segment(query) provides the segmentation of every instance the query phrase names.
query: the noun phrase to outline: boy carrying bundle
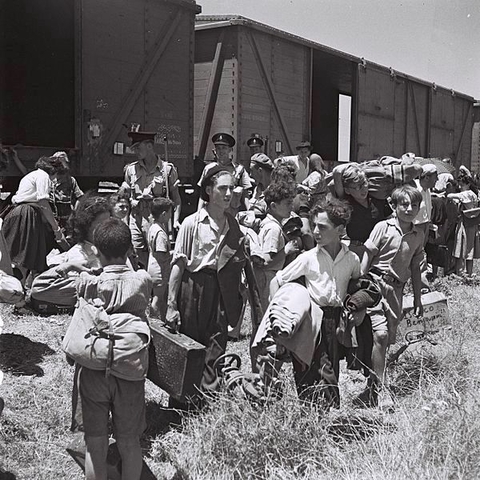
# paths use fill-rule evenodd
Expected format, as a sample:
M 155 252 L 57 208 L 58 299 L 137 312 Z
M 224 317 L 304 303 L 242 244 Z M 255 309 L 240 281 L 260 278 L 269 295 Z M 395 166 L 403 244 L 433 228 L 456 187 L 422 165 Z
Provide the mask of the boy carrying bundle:
M 284 285 L 304 277 L 306 289 L 310 298 L 312 320 L 312 332 L 317 332 L 317 336 L 305 335 L 314 342 L 312 359 L 307 363 L 299 360 L 306 349 L 302 345 L 296 353 L 291 349 L 295 380 L 299 397 L 309 401 L 318 399 L 319 394 L 326 407 L 340 405 L 340 398 L 338 386 L 340 353 L 341 349 L 337 335 L 342 310 L 350 280 L 360 278 L 360 259 L 344 245 L 341 240 L 350 217 L 351 209 L 347 203 L 331 197 L 318 202 L 310 211 L 310 224 L 317 247 L 301 254 L 285 268 L 277 273 L 271 283 L 270 290 L 271 298 Z M 291 299 L 293 303 L 298 302 L 298 297 Z M 319 312 L 320 318 L 315 321 L 315 317 Z M 319 322 L 322 326 L 318 332 Z

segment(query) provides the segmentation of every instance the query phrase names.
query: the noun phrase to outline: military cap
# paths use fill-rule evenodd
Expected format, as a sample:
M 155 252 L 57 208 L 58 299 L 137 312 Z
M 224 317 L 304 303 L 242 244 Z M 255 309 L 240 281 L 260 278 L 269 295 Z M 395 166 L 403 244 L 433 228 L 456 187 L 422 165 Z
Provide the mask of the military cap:
M 312 147 L 310 142 L 308 141 L 302 141 L 296 146 L 296 150 L 298 150 L 302 148 L 307 148 L 311 150 Z
M 264 145 L 264 141 L 263 140 L 259 135 L 255 134 L 250 138 L 246 141 L 248 147 L 261 147 Z
M 154 142 L 155 141 L 155 137 L 157 134 L 157 132 L 141 132 L 129 131 L 128 134 L 131 140 L 131 147 L 133 147 L 139 144 L 140 142 L 145 141 L 150 141 Z
M 266 154 L 260 153 L 256 153 L 258 154 L 254 154 L 251 158 L 251 163 L 255 163 L 257 165 L 268 169 L 273 170 L 274 166 L 272 161 Z
M 214 135 L 213 134 L 212 141 L 214 145 L 225 145 L 231 148 L 236 144 L 234 137 L 227 133 L 218 133 Z

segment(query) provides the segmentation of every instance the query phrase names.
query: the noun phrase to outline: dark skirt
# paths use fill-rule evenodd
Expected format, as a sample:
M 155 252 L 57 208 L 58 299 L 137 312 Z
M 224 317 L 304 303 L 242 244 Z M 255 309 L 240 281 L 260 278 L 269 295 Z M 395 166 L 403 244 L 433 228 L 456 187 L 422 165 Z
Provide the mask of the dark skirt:
M 13 264 L 37 272 L 41 272 L 47 270 L 46 257 L 47 255 L 55 245 L 54 235 L 50 226 L 43 216 L 39 205 L 34 203 L 25 203 L 14 207 L 7 215 L 4 221 L 2 228 L 7 245 L 9 249 L 11 259 Z
M 185 270 L 182 279 L 178 300 L 178 307 L 181 319 L 181 332 L 202 344 L 207 348 L 203 376 L 201 384 L 202 391 L 215 391 L 218 387 L 219 381 L 213 366 L 218 357 L 225 353 L 228 337 L 226 315 L 222 304 L 216 272 L 208 270 L 203 270 L 196 273 L 191 273 Z

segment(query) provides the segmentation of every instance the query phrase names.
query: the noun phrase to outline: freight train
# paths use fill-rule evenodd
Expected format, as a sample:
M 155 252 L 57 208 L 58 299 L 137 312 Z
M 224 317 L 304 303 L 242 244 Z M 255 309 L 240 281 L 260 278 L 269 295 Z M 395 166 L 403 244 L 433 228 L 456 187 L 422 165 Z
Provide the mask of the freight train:
M 237 140 L 234 157 L 248 166 L 250 156 L 246 141 L 254 132 L 264 137 L 266 153 L 272 157 L 295 154 L 296 143 L 308 139 L 327 162 L 333 162 L 339 159 L 340 103 L 346 100 L 351 119 L 348 126 L 348 160 L 361 161 L 384 155 L 399 156 L 408 150 L 422 157 L 450 157 L 456 165 L 470 165 L 474 101 L 472 97 L 430 83 L 242 17 L 234 16 L 202 16 L 195 0 L 14 0 L 0 0 L 0 139 L 3 146 L 14 146 L 27 169 L 32 169 L 37 158 L 62 149 L 69 154 L 73 173 L 83 188 L 91 188 L 101 180 L 121 181 L 124 166 L 135 159 L 129 148 L 127 131 L 139 125 L 142 130 L 157 131 L 158 153 L 175 164 L 184 183 L 192 182 L 205 161 L 213 160 L 211 137 L 217 131 L 229 131 Z M 2 163 L 3 190 L 13 191 L 22 175 L 14 162 Z

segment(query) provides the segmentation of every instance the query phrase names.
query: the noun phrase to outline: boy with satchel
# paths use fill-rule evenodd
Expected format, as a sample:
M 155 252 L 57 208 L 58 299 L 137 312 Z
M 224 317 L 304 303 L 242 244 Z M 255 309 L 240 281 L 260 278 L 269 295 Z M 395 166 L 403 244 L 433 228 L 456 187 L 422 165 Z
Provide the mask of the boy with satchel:
M 99 275 L 82 271 L 77 283 L 78 303 L 71 323 L 64 338 L 63 349 L 79 366 L 77 379 L 82 408 L 86 447 L 85 472 L 87 479 L 107 479 L 108 419 L 111 411 L 114 434 L 122 462 L 122 480 L 139 480 L 142 469 L 142 456 L 139 439 L 145 428 L 145 405 L 144 382 L 148 366 L 148 349 L 150 333 L 145 311 L 148 305 L 151 289 L 151 277 L 145 270 L 133 271 L 126 265 L 127 256 L 132 248 L 131 235 L 128 226 L 120 220 L 112 218 L 96 226 L 93 237 L 95 250 L 103 269 Z M 74 269 L 80 267 L 71 265 Z

